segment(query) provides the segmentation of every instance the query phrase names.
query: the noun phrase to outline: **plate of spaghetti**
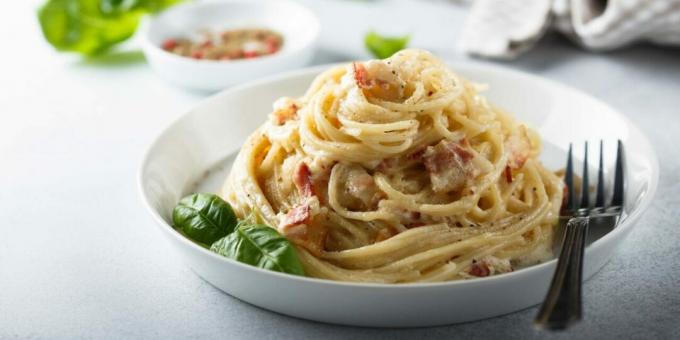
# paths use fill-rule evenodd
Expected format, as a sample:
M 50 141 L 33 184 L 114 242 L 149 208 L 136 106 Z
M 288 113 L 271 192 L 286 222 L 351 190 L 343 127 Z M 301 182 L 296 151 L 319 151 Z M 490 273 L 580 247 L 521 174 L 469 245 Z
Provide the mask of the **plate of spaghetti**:
M 404 50 L 385 60 L 360 61 L 303 70 L 241 86 L 213 96 L 164 130 L 148 151 L 138 178 L 142 196 L 167 237 L 196 273 L 228 294 L 266 309 L 308 319 L 341 324 L 400 327 L 438 325 L 479 319 L 511 312 L 539 303 L 545 294 L 555 265 L 554 246 L 559 238 L 559 213 L 565 185 L 557 174 L 570 141 L 622 139 L 628 147 L 627 219 L 614 230 L 593 236 L 586 251 L 584 277 L 589 277 L 600 269 L 651 200 L 658 180 L 658 163 L 649 142 L 625 117 L 587 94 L 541 78 L 501 68 L 467 63 L 447 65 L 426 50 Z

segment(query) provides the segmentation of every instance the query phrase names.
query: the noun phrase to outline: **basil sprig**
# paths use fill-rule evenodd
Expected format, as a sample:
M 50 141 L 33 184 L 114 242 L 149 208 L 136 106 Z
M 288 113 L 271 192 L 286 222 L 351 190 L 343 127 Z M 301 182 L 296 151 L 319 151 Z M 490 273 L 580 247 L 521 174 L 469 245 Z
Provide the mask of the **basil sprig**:
M 242 220 L 238 221 L 230 205 L 215 194 L 198 193 L 182 198 L 173 211 L 173 221 L 175 228 L 194 241 L 210 248 L 214 252 L 231 259 L 264 269 L 297 275 L 304 275 L 304 271 L 293 245 L 273 228 L 260 223 L 256 214 L 251 214 Z

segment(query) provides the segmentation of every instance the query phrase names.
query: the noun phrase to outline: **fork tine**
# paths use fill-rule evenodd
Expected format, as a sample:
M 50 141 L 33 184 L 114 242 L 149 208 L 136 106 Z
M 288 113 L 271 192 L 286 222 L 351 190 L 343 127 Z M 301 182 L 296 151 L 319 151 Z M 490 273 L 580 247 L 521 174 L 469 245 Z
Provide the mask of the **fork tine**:
M 604 141 L 600 140 L 600 150 L 599 161 L 598 176 L 597 193 L 595 207 L 604 207 L 605 202 L 604 193 L 604 182 L 603 157 L 604 159 L 603 152 L 603 142 Z
M 586 140 L 585 145 L 584 157 L 583 170 L 583 176 L 581 188 L 581 201 L 580 208 L 588 208 L 590 204 L 589 197 L 590 196 L 589 191 L 589 182 L 588 159 L 588 143 Z
M 572 154 L 572 144 L 570 143 L 569 147 L 567 163 L 565 174 L 565 183 L 567 187 L 568 193 L 567 202 L 565 208 L 569 210 L 575 211 L 577 206 L 576 207 L 577 201 L 575 195 L 573 167 Z
M 624 196 L 624 153 L 622 141 L 618 139 L 616 162 L 615 174 L 614 185 L 614 191 L 611 204 L 613 206 L 623 206 Z

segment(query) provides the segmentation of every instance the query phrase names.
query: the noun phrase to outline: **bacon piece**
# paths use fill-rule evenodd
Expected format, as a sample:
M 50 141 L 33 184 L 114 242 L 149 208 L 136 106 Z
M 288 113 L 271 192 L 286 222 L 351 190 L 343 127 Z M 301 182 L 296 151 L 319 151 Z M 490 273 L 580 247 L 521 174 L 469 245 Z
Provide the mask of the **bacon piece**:
M 288 121 L 297 118 L 297 113 L 300 107 L 295 101 L 294 99 L 287 97 L 282 97 L 275 101 L 273 105 L 273 111 L 271 115 L 271 118 L 274 124 L 278 126 L 285 124 Z
M 519 133 L 509 136 L 506 140 L 504 144 L 509 153 L 507 165 L 514 169 L 521 168 L 529 157 L 531 149 L 531 143 L 526 129 L 523 125 L 519 127 Z
M 484 277 L 488 276 L 491 274 L 491 270 L 485 261 L 479 261 L 473 260 L 472 264 L 469 270 L 468 269 L 468 274 L 473 275 L 471 276 Z
M 176 46 L 177 48 L 178 44 L 177 40 L 173 39 L 166 39 L 162 44 L 162 48 L 167 51 L 172 51 Z
M 510 166 L 506 166 L 504 171 L 507 183 L 509 184 L 513 182 L 512 169 Z
M 469 178 L 473 177 L 474 169 L 470 160 L 473 158 L 473 154 L 458 143 L 450 141 L 442 141 L 436 145 L 428 147 L 423 155 L 424 165 L 429 173 L 433 191 L 438 192 L 456 191 L 462 189 Z
M 397 75 L 395 70 L 387 64 L 381 61 L 370 61 L 365 64 L 356 62 L 353 63 L 353 68 L 355 81 L 358 87 L 362 89 L 365 96 L 378 98 L 391 101 L 395 101 L 403 97 L 404 89 L 405 84 Z
M 366 69 L 362 63 L 354 62 L 353 65 L 354 74 L 355 80 L 357 84 L 360 88 L 367 88 L 373 86 L 368 77 L 368 73 Z
M 302 197 L 310 197 L 314 195 L 314 192 L 312 180 L 312 176 L 308 166 L 303 161 L 298 167 L 294 175 L 293 181 Z
M 318 205 L 318 201 L 317 202 L 315 197 L 306 200 L 290 210 L 281 218 L 278 229 L 286 238 L 310 251 L 318 257 L 324 248 L 328 231 L 327 227 L 322 223 L 315 222 L 314 217 L 316 213 L 312 205 Z
M 508 259 L 502 259 L 492 256 L 485 256 L 484 258 L 478 261 L 477 260 L 473 260 L 471 265 L 467 272 L 470 276 L 485 277 L 491 275 L 510 272 L 514 270 L 511 263 Z
M 280 224 L 280 228 L 285 229 L 298 225 L 305 224 L 309 222 L 311 215 L 311 208 L 309 204 L 303 204 L 295 207 L 288 211 L 288 212 L 283 218 Z

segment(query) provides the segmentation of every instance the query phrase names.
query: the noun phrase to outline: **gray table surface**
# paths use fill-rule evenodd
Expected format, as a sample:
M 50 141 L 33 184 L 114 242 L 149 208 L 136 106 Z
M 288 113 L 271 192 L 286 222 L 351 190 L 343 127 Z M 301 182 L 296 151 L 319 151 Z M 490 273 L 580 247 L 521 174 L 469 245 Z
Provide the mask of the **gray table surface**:
M 136 192 L 135 175 L 144 149 L 162 127 L 205 96 L 168 86 L 150 71 L 136 51 L 88 61 L 55 53 L 42 40 L 33 16 L 37 1 L 21 2 L 0 13 L 0 34 L 18 53 L 8 53 L 3 46 L 0 67 L 0 310 L 0 338 L 184 338 L 188 337 L 265 339 L 270 338 L 543 338 L 668 338 L 680 336 L 680 210 L 680 51 L 642 45 L 603 55 L 584 52 L 562 38 L 551 35 L 519 60 L 502 64 L 566 83 L 595 95 L 627 115 L 649 137 L 660 159 L 661 178 L 658 192 L 651 207 L 607 265 L 585 285 L 585 320 L 565 333 L 548 334 L 535 331 L 530 323 L 537 310 L 533 308 L 496 318 L 452 326 L 416 329 L 372 329 L 336 326 L 297 319 L 259 309 L 224 294 L 193 274 L 161 239 Z M 321 17 L 323 28 L 321 44 L 315 64 L 368 57 L 361 46 L 362 33 L 371 28 L 394 33 L 412 32 L 414 46 L 426 48 L 450 60 L 466 59 L 454 47 L 464 19 L 465 9 L 443 1 L 382 1 L 374 2 L 305 0 Z

